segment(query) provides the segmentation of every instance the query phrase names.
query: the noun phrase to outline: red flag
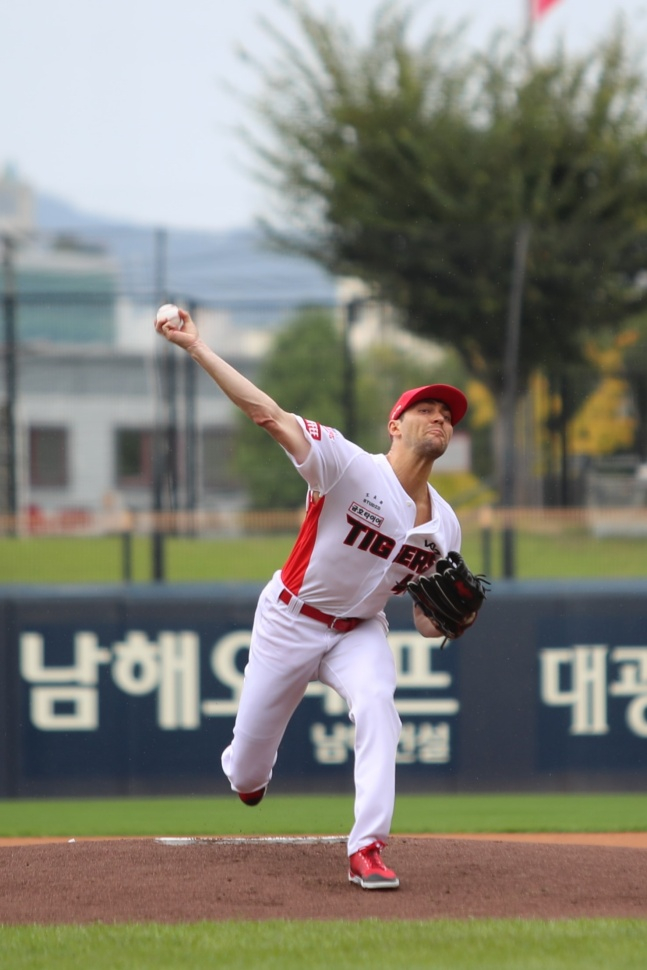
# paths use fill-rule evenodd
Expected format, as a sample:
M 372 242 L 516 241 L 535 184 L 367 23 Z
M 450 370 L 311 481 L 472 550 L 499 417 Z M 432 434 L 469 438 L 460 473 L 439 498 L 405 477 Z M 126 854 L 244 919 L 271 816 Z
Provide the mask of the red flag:
M 545 14 L 558 0 L 531 0 L 531 17 L 533 21 L 537 20 Z

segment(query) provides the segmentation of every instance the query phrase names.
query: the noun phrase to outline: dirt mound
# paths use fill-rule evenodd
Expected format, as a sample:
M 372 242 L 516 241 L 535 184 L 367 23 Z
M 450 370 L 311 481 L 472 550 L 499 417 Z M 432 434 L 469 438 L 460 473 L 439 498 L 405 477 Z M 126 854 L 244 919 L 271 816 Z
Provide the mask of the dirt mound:
M 411 919 L 508 917 L 550 919 L 589 917 L 647 918 L 647 848 L 562 844 L 497 839 L 426 838 L 394 836 L 383 857 L 402 879 L 398 891 L 364 891 L 347 882 L 345 844 L 340 840 L 284 841 L 202 839 L 171 844 L 148 838 L 0 846 L 0 924 L 179 921 L 244 919 Z

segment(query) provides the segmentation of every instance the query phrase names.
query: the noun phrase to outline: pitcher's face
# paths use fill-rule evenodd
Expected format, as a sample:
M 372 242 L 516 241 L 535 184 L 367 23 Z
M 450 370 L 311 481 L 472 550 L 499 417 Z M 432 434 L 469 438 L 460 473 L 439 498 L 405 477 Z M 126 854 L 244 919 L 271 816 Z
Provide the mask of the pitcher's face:
M 449 407 L 441 401 L 430 400 L 419 402 L 409 408 L 393 424 L 398 427 L 403 446 L 425 459 L 435 459 L 444 454 L 451 440 L 453 433 L 452 417 Z

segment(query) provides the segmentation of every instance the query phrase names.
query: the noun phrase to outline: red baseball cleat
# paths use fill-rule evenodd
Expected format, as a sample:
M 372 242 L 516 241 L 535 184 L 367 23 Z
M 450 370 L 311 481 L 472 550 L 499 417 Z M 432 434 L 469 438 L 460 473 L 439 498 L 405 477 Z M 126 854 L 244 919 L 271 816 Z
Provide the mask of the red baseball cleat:
M 258 805 L 262 800 L 266 792 L 267 785 L 265 787 L 250 793 L 246 793 L 238 792 L 238 795 L 241 801 L 246 805 L 252 807 Z
M 383 842 L 377 841 L 353 853 L 349 858 L 349 880 L 365 889 L 395 889 L 399 887 L 399 880 L 395 873 L 384 865 L 381 856 L 381 850 L 386 847 Z

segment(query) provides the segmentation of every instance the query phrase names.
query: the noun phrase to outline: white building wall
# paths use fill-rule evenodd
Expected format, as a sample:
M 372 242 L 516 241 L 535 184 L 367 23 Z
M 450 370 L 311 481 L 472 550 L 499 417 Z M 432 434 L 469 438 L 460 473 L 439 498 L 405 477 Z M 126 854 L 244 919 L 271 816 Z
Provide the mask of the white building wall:
M 148 510 L 151 506 L 151 486 L 119 488 L 116 479 L 116 431 L 129 428 L 153 430 L 166 419 L 158 388 L 158 373 L 152 360 L 144 355 L 135 361 L 132 356 L 121 361 L 118 356 L 89 356 L 84 362 L 58 353 L 49 357 L 23 361 L 21 389 L 17 410 L 17 479 L 20 508 L 36 507 L 45 511 L 68 509 L 98 510 L 118 507 Z M 64 428 L 67 432 L 68 483 L 61 487 L 43 487 L 30 484 L 29 453 L 30 428 Z M 210 380 L 196 369 L 195 421 L 198 441 L 203 427 L 231 426 L 234 408 Z M 178 389 L 178 431 L 182 433 L 184 416 L 181 380 Z
M 143 398 L 131 398 L 118 395 L 113 396 L 78 399 L 53 395 L 34 396 L 22 400 L 20 409 L 21 445 L 21 464 L 20 487 L 21 505 L 35 505 L 53 509 L 62 508 L 95 508 L 105 502 L 110 494 L 116 492 L 114 437 L 118 427 L 153 427 L 155 419 L 153 402 Z M 29 428 L 34 427 L 60 426 L 68 429 L 68 486 L 59 488 L 30 487 L 28 466 Z

